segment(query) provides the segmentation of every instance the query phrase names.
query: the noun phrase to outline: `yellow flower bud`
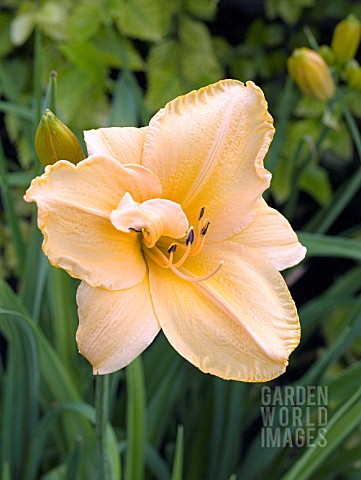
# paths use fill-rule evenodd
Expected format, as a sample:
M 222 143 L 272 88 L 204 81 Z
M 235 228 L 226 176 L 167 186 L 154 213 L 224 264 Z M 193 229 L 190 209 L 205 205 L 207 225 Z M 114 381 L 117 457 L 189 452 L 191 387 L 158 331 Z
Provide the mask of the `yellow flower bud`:
M 337 63 L 344 63 L 354 57 L 359 46 L 361 37 L 361 24 L 355 15 L 351 14 L 345 19 L 338 23 L 334 30 L 331 47 L 336 57 Z
M 84 153 L 78 140 L 71 130 L 56 117 L 48 108 L 43 114 L 36 132 L 35 141 L 35 148 L 40 161 L 44 167 L 48 165 L 53 164 L 60 160 L 67 160 L 72 163 L 76 164 L 85 158 Z
M 329 69 L 322 57 L 317 52 L 307 48 L 301 48 L 295 50 L 292 55 L 288 60 L 288 70 L 291 77 L 297 84 L 301 90 L 305 95 L 310 96 L 322 101 L 327 101 L 332 98 L 335 92 L 335 86 Z

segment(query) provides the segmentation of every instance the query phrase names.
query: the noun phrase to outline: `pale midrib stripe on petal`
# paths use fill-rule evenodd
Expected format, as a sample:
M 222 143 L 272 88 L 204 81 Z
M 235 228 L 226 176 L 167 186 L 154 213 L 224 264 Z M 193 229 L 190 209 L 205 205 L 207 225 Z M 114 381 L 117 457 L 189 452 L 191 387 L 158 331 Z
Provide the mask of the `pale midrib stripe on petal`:
M 49 204 L 49 201 L 59 203 L 64 205 L 69 206 L 93 215 L 106 219 L 110 221 L 109 213 L 103 210 L 99 210 L 94 208 L 83 205 L 79 205 L 79 204 L 68 201 L 47 195 L 36 195 L 36 198 L 35 198 L 39 206 L 43 204 Z M 42 201 L 43 198 L 46 201 Z
M 216 165 L 215 159 L 224 142 L 225 133 L 228 126 L 235 103 L 238 101 L 239 93 L 237 92 L 227 111 L 227 115 L 223 123 L 223 127 L 220 129 L 217 140 L 214 146 L 210 151 L 208 156 L 204 163 L 203 167 L 194 181 L 192 186 L 189 190 L 182 203 L 184 209 L 191 203 L 194 198 L 202 188 L 212 173 L 213 169 Z
M 251 330 L 240 318 L 237 314 L 234 308 L 215 290 L 211 286 L 204 283 L 198 283 L 194 287 L 198 289 L 214 304 L 223 312 L 243 328 L 246 333 L 260 348 L 270 360 L 274 361 L 282 365 L 284 364 L 283 355 L 283 351 L 279 356 L 273 351 Z M 182 272 L 191 277 L 194 277 L 191 272 L 186 271 L 182 268 Z M 262 358 L 259 360 L 263 360 Z

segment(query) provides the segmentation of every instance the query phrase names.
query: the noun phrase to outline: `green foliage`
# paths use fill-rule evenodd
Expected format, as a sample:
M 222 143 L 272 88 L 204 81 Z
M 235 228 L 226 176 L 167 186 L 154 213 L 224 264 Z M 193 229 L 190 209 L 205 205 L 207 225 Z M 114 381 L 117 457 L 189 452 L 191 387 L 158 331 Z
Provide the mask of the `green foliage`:
M 148 68 L 148 73 L 149 85 L 147 93 L 147 103 L 150 107 L 154 107 L 164 100 L 163 103 L 183 93 L 183 85 L 180 76 L 179 61 L 180 47 L 176 41 L 171 39 L 153 47 L 149 55 Z
M 211 83 L 221 78 L 222 72 L 218 62 L 213 51 L 213 47 L 210 35 L 205 25 L 199 22 L 186 17 L 180 18 L 179 29 L 179 40 L 181 45 L 182 53 L 180 65 L 182 73 L 186 81 L 197 83 L 201 85 Z M 199 69 L 200 65 L 202 65 L 202 69 Z M 196 43 L 193 39 L 197 39 Z
M 204 22 L 195 19 L 212 20 L 216 11 L 217 1 L 190 2 L 178 0 L 137 0 L 105 1 L 101 9 L 96 0 L 84 0 L 73 5 L 68 2 L 53 2 L 49 0 L 42 2 L 40 10 L 34 2 L 20 1 L 15 17 L 8 14 L 0 14 L 0 22 L 4 24 L 2 48 L 4 56 L 12 50 L 11 45 L 18 46 L 30 41 L 35 28 L 39 29 L 44 37 L 42 57 L 43 79 L 52 70 L 58 71 L 60 79 L 59 104 L 64 120 L 76 129 L 87 128 L 87 119 L 92 118 L 92 127 L 106 124 L 106 115 L 111 107 L 106 96 L 109 91 L 109 70 L 116 68 L 145 72 L 148 78 L 147 104 L 153 112 L 174 96 L 222 78 L 224 73 L 214 52 L 212 39 Z M 134 44 L 134 40 L 147 42 L 144 47 L 147 57 L 143 58 Z M 88 109 L 81 108 L 84 104 L 97 106 L 97 113 Z M 200 41 L 194 42 L 196 36 Z
M 294 25 L 299 19 L 301 15 L 304 8 L 313 7 L 315 3 L 315 0 L 296 0 L 292 3 L 286 0 L 266 0 L 266 13 L 269 18 L 272 19 L 278 16 L 282 18 L 286 23 L 290 25 Z
M 192 89 L 215 82 L 222 77 L 222 69 L 214 53 L 211 37 L 205 25 L 188 17 L 181 17 L 179 21 L 178 32 L 179 36 L 178 40 L 172 39 L 152 48 L 149 57 L 148 65 L 149 87 L 146 98 L 150 109 L 154 110 L 160 107 L 173 98 Z M 197 37 L 197 42 L 193 41 Z
M 200 0 L 196 2 L 189 0 L 184 0 L 184 4 L 187 11 L 193 15 L 201 19 L 206 20 L 212 20 L 216 12 L 217 5 L 219 0 Z
M 10 37 L 10 27 L 13 17 L 10 13 L 0 13 L 0 57 L 6 56 L 12 49 L 12 45 Z
M 304 171 L 299 181 L 299 188 L 306 192 L 316 200 L 319 204 L 323 205 L 327 204 L 330 200 L 332 196 L 332 189 L 326 170 L 316 165 L 309 165 Z
M 121 0 L 116 3 L 117 7 L 115 14 L 115 19 L 117 27 L 122 34 L 129 37 L 158 42 L 170 32 L 172 17 L 177 9 L 177 0 Z

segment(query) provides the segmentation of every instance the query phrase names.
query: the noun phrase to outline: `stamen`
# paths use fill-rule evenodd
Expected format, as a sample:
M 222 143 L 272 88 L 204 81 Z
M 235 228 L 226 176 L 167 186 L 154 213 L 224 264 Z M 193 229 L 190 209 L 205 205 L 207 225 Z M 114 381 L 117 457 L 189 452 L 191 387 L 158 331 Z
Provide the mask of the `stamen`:
M 203 248 L 205 241 L 205 235 L 200 235 L 197 240 L 196 244 L 195 244 L 194 248 L 192 248 L 189 255 L 191 256 L 195 256 L 198 255 Z
M 202 213 L 202 217 L 200 214 L 200 218 L 198 223 L 197 236 L 197 240 L 194 246 L 194 249 L 198 251 L 196 252 L 199 252 L 199 244 L 201 241 L 201 237 L 205 235 L 207 233 L 208 227 L 210 222 L 209 222 L 208 218 L 203 218 L 204 214 L 204 210 Z M 200 220 L 204 219 L 203 220 L 203 221 Z
M 206 224 L 201 230 L 201 235 L 204 236 L 206 235 L 208 228 L 210 224 L 210 223 L 208 220 Z
M 210 223 L 208 219 L 207 218 L 201 223 L 200 221 L 198 228 L 198 236 L 196 242 L 193 247 L 190 253 L 190 256 L 194 256 L 198 254 L 202 249 L 204 245 L 205 241 L 205 237 L 207 233 Z
M 202 207 L 200 211 L 199 218 L 198 220 L 200 221 L 201 220 L 203 216 L 205 211 L 205 207 Z
M 220 270 L 224 263 L 223 259 L 214 271 L 202 277 L 191 277 L 184 274 L 178 270 L 171 264 L 169 267 L 176 275 L 186 281 L 192 282 L 194 283 L 201 282 L 206 280 L 214 275 Z
M 168 249 L 169 256 L 166 266 L 165 264 L 165 268 L 169 268 L 173 263 L 174 252 L 175 252 L 177 248 L 177 244 L 175 243 L 172 243 Z
M 185 261 L 188 257 L 191 251 L 192 244 L 190 243 L 186 243 L 187 247 L 181 258 L 174 264 L 172 265 L 176 268 L 180 267 Z
M 188 246 L 188 245 L 193 243 L 194 239 L 194 234 L 193 227 L 190 227 L 188 235 L 186 241 L 186 246 Z
M 187 247 L 181 258 L 174 264 L 172 265 L 176 268 L 180 267 L 185 261 L 188 257 L 190 253 L 194 239 L 194 233 L 193 226 L 191 226 L 186 240 L 186 247 Z M 170 262 L 171 264 L 173 260 L 172 256 L 172 261 Z
M 174 244 L 171 244 L 167 251 L 168 251 L 169 255 L 170 254 L 175 252 L 177 248 L 177 243 L 172 243 Z

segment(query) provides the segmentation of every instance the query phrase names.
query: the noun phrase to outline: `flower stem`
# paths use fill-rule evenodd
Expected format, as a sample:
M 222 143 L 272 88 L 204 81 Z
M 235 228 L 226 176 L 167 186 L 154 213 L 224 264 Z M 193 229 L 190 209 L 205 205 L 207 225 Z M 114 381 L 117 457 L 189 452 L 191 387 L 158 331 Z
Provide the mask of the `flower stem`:
M 97 479 L 100 480 L 109 480 L 109 467 L 107 455 L 107 439 L 106 435 L 108 416 L 108 403 L 109 381 L 109 375 L 97 375 L 95 380 L 96 382 L 96 396 L 95 400 L 96 410 L 96 457 Z
M 127 407 L 127 435 L 128 445 L 126 457 L 126 463 L 125 480 L 144 480 L 144 456 L 145 434 L 145 391 L 143 367 L 142 363 L 142 359 L 139 355 L 127 368 L 126 371 L 128 404 Z
M 347 206 L 353 197 L 355 196 L 361 185 L 361 167 L 359 167 L 357 171 L 342 185 L 339 188 L 334 195 L 332 203 L 321 210 L 313 217 L 303 230 L 306 231 L 321 233 L 325 233 Z M 345 120 L 354 143 L 359 160 L 361 160 L 361 138 L 359 130 L 350 110 L 345 102 L 341 103 Z

